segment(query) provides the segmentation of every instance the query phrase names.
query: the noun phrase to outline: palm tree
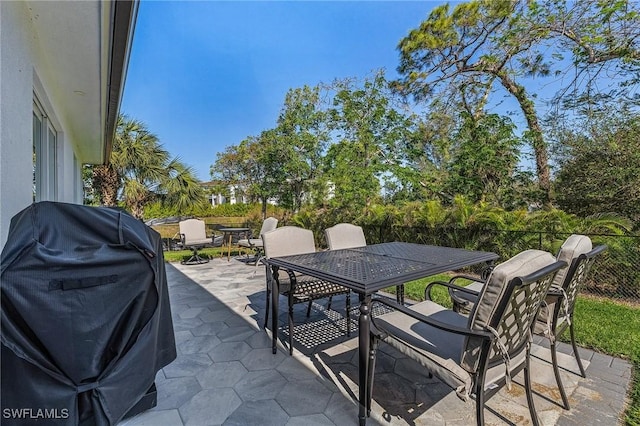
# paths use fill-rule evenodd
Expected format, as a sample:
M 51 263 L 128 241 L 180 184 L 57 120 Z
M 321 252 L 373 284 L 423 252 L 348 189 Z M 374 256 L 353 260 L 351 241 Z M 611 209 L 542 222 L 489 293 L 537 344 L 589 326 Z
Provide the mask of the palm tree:
M 205 202 L 204 193 L 191 168 L 185 165 L 177 158 L 171 158 L 169 152 L 164 150 L 156 135 L 150 132 L 143 122 L 120 115 L 118 122 L 109 164 L 93 167 L 93 185 L 99 195 L 101 205 L 114 206 L 120 200 L 135 217 L 142 218 L 145 206 L 153 201 L 160 201 L 168 205 L 184 208 Z

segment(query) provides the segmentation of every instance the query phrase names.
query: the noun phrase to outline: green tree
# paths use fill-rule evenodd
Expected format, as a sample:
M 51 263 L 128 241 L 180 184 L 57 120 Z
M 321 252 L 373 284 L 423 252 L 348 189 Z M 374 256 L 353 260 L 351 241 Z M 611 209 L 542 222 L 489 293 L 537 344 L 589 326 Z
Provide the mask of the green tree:
M 323 155 L 330 138 L 330 130 L 328 126 L 327 113 L 322 108 L 321 92 L 319 86 L 313 87 L 305 86 L 297 89 L 290 89 L 286 95 L 283 108 L 279 116 L 276 129 L 279 147 L 283 150 L 284 160 L 280 165 L 284 174 L 284 178 L 279 194 L 281 203 L 295 212 L 299 211 L 304 201 L 309 198 L 315 193 L 317 199 L 324 191 L 324 185 L 319 177 L 322 170 Z
M 438 97 L 449 100 L 457 108 L 462 104 L 474 115 L 484 110 L 496 84 L 517 101 L 528 128 L 527 138 L 531 142 L 535 156 L 538 183 L 542 191 L 544 204 L 549 204 L 552 199 L 548 149 L 542 130 L 535 101 L 535 93 L 528 92 L 524 84 L 526 78 L 565 74 L 569 60 L 574 68 L 574 77 L 560 94 L 575 97 L 577 93 L 597 94 L 602 91 L 597 84 L 599 76 L 611 71 L 623 84 L 616 86 L 623 90 L 628 82 L 637 82 L 640 57 L 637 37 L 639 25 L 637 3 L 626 1 L 607 2 L 598 0 L 571 2 L 560 0 L 531 1 L 527 0 L 478 0 L 459 4 L 451 9 L 448 4 L 436 7 L 417 29 L 412 30 L 398 45 L 401 57 L 398 69 L 402 77 L 396 84 L 396 88 L 406 95 L 412 94 L 418 101 Z
M 392 201 L 409 200 L 427 200 L 435 198 L 446 198 L 443 191 L 449 174 L 448 166 L 451 162 L 455 143 L 453 136 L 456 128 L 459 124 L 458 114 L 452 114 L 437 103 L 433 103 L 422 120 L 414 119 L 416 124 L 405 143 L 401 148 L 405 167 L 395 172 L 403 186 L 403 192 L 396 194 L 400 196 Z
M 205 202 L 202 189 L 191 168 L 186 166 L 177 158 L 171 158 L 169 153 L 164 149 L 156 136 L 149 131 L 144 123 L 121 115 L 118 121 L 109 164 L 94 166 L 92 179 L 93 185 L 101 204 L 114 207 L 120 201 L 136 218 L 143 218 L 144 206 L 156 200 L 182 209 Z
M 284 178 L 284 171 L 281 165 L 287 161 L 287 151 L 278 141 L 278 133 L 274 128 L 263 132 L 258 136 L 250 136 L 236 146 L 228 146 L 223 153 L 218 153 L 216 161 L 210 168 L 212 178 L 226 183 L 234 188 L 237 196 L 241 194 L 247 195 L 250 201 L 256 201 L 261 203 L 263 217 L 266 217 L 268 199 L 277 197 Z
M 560 164 L 555 185 L 558 203 L 561 208 L 582 217 L 605 213 L 614 213 L 625 216 L 636 223 L 636 227 L 640 226 L 640 116 L 636 113 L 623 112 L 618 115 L 612 109 L 572 124 L 573 131 L 563 132 L 561 142 L 568 150 Z
M 454 135 L 455 149 L 452 159 L 448 166 L 449 172 L 446 190 L 452 199 L 457 193 L 466 196 L 468 200 L 474 203 L 485 200 L 505 207 L 511 207 L 512 195 L 512 185 L 515 171 L 519 158 L 519 147 L 522 141 L 514 135 L 514 126 L 510 119 L 494 114 L 488 114 L 475 118 L 467 113 L 462 113 L 462 121 L 461 126 Z
M 389 89 L 383 72 L 379 71 L 372 77 L 368 78 L 360 85 L 350 79 L 334 82 L 336 92 L 330 112 L 337 142 L 330 147 L 326 156 L 326 166 L 327 176 L 333 187 L 333 206 L 349 210 L 358 210 L 372 205 L 380 196 L 381 180 L 394 176 L 403 167 L 402 160 L 399 156 L 401 146 L 405 144 L 411 132 L 411 121 L 393 105 L 393 96 Z
M 323 154 L 329 140 L 328 120 L 321 104 L 321 96 L 319 87 L 305 87 L 289 90 L 275 128 L 264 131 L 258 136 L 249 137 L 236 146 L 227 147 L 223 153 L 218 153 L 216 161 L 211 167 L 211 174 L 213 178 L 245 190 L 250 199 L 261 202 L 263 214 L 266 214 L 266 206 L 269 199 L 277 199 L 280 205 L 297 212 L 306 199 L 314 192 L 323 187 L 320 174 L 323 163 Z

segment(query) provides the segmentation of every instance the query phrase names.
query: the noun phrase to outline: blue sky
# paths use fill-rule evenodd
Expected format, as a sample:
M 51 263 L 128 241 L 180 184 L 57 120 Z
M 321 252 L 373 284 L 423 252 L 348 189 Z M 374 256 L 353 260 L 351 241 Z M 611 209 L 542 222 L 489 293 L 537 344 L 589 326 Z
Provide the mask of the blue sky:
M 394 77 L 399 58 L 396 47 L 401 38 L 428 16 L 429 11 L 441 2 L 419 1 L 289 1 L 285 2 L 265 1 L 256 2 L 242 1 L 141 1 L 139 9 L 121 112 L 144 122 L 170 153 L 192 166 L 200 180 L 209 181 L 209 167 L 226 146 L 239 144 L 246 137 L 274 127 L 288 89 L 332 81 L 336 78 L 363 77 L 380 68 L 385 68 L 389 77 Z

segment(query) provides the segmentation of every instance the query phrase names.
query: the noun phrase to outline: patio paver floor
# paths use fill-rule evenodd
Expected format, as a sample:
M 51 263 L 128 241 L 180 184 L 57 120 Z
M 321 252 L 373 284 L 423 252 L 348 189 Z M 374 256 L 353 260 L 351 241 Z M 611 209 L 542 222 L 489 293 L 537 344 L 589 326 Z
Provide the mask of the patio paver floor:
M 347 338 L 344 296 L 334 299 L 331 310 L 326 309 L 326 300 L 315 302 L 310 319 L 305 318 L 306 304 L 295 308 L 294 356 L 280 343 L 277 355 L 271 353 L 271 335 L 263 330 L 265 303 L 265 272 L 263 267 L 256 268 L 241 261 L 216 258 L 203 265 L 166 264 L 178 358 L 157 374 L 158 404 L 152 409 L 121 422 L 119 426 L 243 425 L 357 425 L 357 323 L 354 313 L 357 308 L 357 296 L 352 294 L 352 334 Z M 617 425 L 624 408 L 631 375 L 631 366 L 627 361 L 585 350 L 580 350 L 587 372 L 587 379 L 570 372 L 578 370 L 569 345 L 560 344 L 559 363 L 569 370 L 561 372 L 572 408 L 569 412 L 562 409 L 551 366 L 547 341 L 537 336 L 533 350 L 532 369 L 536 409 L 543 425 L 568 426 L 590 424 Z M 475 425 L 475 404 L 462 402 L 450 388 L 435 378 L 429 378 L 419 365 L 382 343 L 377 357 L 372 414 L 368 421 L 369 425 Z M 511 391 L 504 389 L 488 401 L 485 416 L 486 425 L 531 424 L 521 374 L 515 378 Z M 281 324 L 286 324 L 285 301 L 281 299 Z M 281 327 L 280 341 L 286 341 L 288 336 Z

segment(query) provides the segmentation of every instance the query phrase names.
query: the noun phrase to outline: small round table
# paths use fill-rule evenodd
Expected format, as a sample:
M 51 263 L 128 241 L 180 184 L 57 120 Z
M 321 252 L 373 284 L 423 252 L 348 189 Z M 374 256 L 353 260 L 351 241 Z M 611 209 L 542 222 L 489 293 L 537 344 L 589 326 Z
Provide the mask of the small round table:
M 228 261 L 230 261 L 230 255 L 232 244 L 233 235 L 236 234 L 246 233 L 250 231 L 250 228 L 244 227 L 230 227 L 226 228 L 220 228 L 217 230 L 224 233 L 223 241 L 228 236 Z

